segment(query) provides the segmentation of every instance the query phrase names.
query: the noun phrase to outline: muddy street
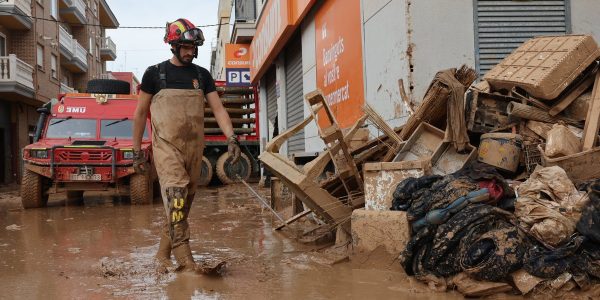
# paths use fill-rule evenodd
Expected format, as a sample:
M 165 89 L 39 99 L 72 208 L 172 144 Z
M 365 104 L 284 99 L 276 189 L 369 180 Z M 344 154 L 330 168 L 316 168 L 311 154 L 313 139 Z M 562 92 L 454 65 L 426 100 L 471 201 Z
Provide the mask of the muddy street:
M 197 194 L 190 218 L 192 250 L 196 261 L 222 259 L 229 261 L 223 278 L 174 273 L 156 274 L 153 259 L 159 240 L 157 234 L 164 216 L 163 205 L 157 202 L 148 206 L 135 206 L 101 195 L 86 196 L 84 205 L 66 204 L 62 194 L 52 195 L 47 208 L 27 210 L 21 209 L 18 191 L 4 191 L 0 195 L 0 289 L 3 293 L 0 298 L 15 299 L 52 299 L 95 298 L 100 299 L 118 297 L 141 299 L 167 298 L 172 299 L 237 299 L 241 298 L 262 299 L 284 299 L 378 298 L 395 298 L 410 297 L 416 299 L 459 298 L 458 294 L 436 294 L 427 291 L 426 286 L 405 276 L 394 261 L 370 262 L 368 257 L 332 265 L 327 263 L 315 246 L 301 245 L 283 233 L 273 232 L 271 216 L 257 204 L 245 187 L 239 186 L 206 189 Z M 264 196 L 268 190 L 259 190 Z

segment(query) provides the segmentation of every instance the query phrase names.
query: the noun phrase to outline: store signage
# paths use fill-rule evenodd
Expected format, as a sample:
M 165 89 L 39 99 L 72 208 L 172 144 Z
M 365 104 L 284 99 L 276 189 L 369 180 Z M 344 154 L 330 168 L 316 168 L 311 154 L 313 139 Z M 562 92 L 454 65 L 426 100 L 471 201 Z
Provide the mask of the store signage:
M 362 107 L 364 103 L 363 68 L 361 23 L 360 10 L 360 0 L 330 0 L 325 2 L 316 14 L 315 22 L 316 30 L 316 61 L 317 87 L 323 91 L 326 100 L 334 113 L 339 124 L 343 128 L 350 127 L 362 114 Z M 327 124 L 319 122 L 321 127 Z

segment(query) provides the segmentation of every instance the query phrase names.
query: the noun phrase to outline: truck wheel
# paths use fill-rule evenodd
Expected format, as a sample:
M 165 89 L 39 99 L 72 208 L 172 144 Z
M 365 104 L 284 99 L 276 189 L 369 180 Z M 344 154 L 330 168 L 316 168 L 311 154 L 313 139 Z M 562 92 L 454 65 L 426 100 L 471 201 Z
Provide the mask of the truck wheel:
M 204 156 L 202 158 L 201 169 L 201 173 L 198 186 L 208 186 L 212 179 L 213 175 L 213 165 L 210 161 L 209 159 Z
M 25 209 L 34 208 L 38 208 L 43 207 L 47 205 L 48 197 L 43 187 L 43 180 L 42 176 L 25 168 L 23 170 L 23 177 L 22 177 L 20 193 L 21 194 L 22 204 Z
M 87 88 L 87 93 L 104 94 L 130 94 L 130 85 L 128 82 L 120 80 L 104 79 L 94 79 L 88 81 Z
M 151 180 L 149 174 L 133 174 L 130 179 L 130 196 L 131 204 L 136 205 L 140 205 L 151 204 L 153 200 L 153 184 Z
M 238 174 L 243 180 L 247 180 L 250 176 L 251 172 L 251 164 L 249 158 L 242 152 L 239 160 L 236 164 L 232 165 L 230 163 L 231 160 L 228 153 L 226 152 L 221 155 L 217 161 L 216 165 L 216 169 L 217 175 L 223 184 L 231 184 L 236 182 L 239 180 L 237 176 Z
M 70 203 L 79 204 L 83 204 L 83 197 L 84 191 L 68 191 L 66 192 L 67 202 Z

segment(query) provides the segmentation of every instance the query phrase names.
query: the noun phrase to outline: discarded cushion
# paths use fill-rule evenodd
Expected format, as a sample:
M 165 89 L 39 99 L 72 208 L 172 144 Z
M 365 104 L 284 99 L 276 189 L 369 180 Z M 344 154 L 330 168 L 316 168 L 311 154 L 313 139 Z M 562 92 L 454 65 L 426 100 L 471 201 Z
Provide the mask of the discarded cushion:
M 575 225 L 579 221 L 582 209 L 590 201 L 586 194 L 577 190 L 563 169 L 557 166 L 543 168 L 537 168 L 526 182 L 517 187 L 519 196 L 515 205 L 515 214 L 519 219 L 522 226 L 529 230 L 533 236 L 553 246 L 562 245 L 575 231 Z

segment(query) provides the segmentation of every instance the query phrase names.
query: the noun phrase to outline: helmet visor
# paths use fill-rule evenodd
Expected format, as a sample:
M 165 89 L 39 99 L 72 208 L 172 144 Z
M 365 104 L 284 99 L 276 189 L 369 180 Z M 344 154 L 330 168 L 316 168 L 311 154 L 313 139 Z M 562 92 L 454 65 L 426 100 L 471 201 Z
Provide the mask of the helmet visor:
M 204 39 L 203 34 L 201 30 L 197 28 L 192 28 L 192 29 L 185 31 L 181 36 L 180 40 L 183 41 L 190 41 L 200 45 L 203 43 Z

